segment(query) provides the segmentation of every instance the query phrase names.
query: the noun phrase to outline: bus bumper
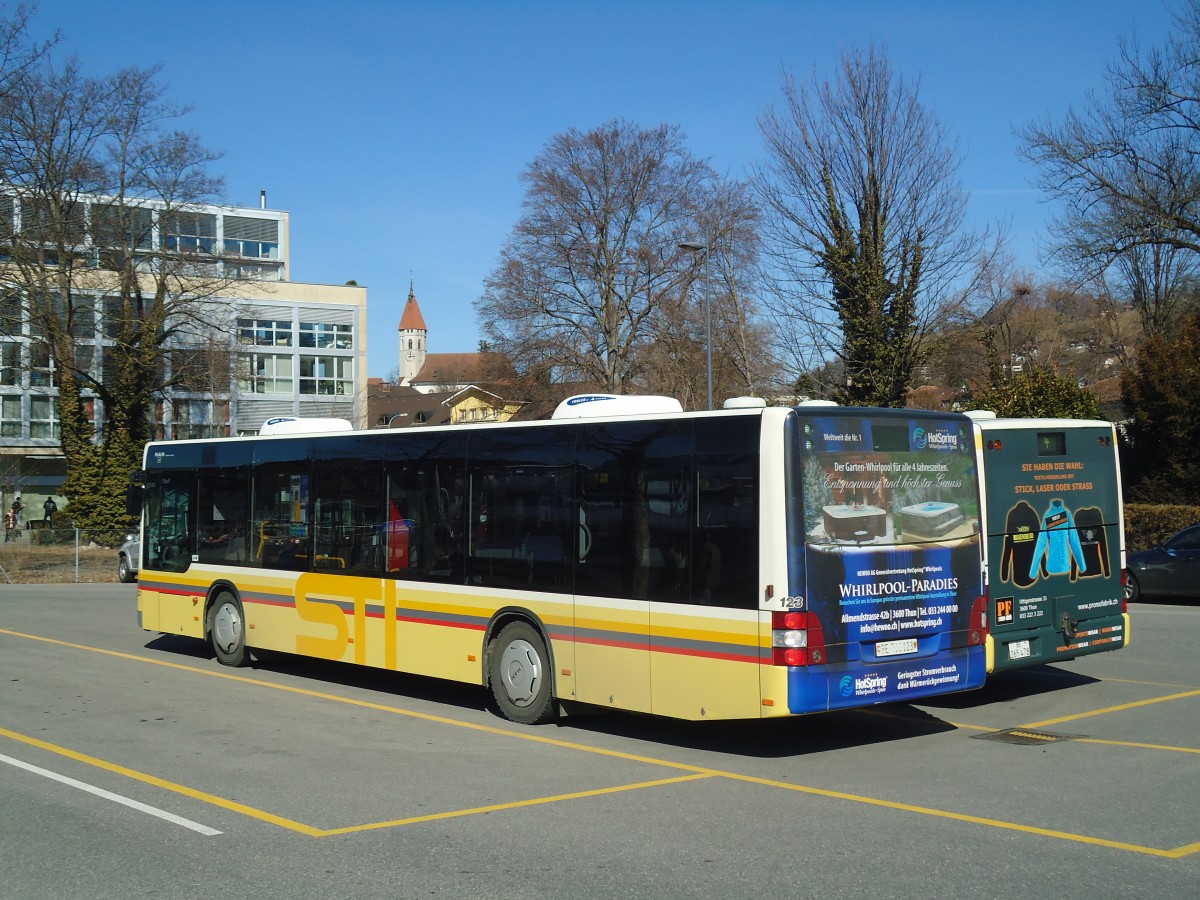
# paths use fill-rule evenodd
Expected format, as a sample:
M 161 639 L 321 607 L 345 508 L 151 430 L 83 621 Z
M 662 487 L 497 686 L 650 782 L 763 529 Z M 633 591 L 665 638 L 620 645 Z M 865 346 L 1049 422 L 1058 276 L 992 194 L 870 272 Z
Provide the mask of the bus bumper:
M 891 702 L 907 702 L 920 698 L 977 688 L 984 683 L 986 665 L 983 646 L 954 649 L 935 658 L 912 658 L 887 662 L 830 664 L 817 667 L 791 667 L 788 672 L 788 702 L 790 711 L 795 714 L 856 707 Z

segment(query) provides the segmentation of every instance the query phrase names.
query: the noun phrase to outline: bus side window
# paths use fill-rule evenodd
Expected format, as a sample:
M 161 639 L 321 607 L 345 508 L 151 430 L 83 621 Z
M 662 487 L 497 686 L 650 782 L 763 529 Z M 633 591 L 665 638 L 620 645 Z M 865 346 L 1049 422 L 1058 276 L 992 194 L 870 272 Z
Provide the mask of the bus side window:
M 587 426 L 580 433 L 578 482 L 580 519 L 590 541 L 585 562 L 576 567 L 576 593 L 591 596 L 611 596 L 629 599 L 686 602 L 690 599 L 689 554 L 691 421 L 606 423 Z
M 314 467 L 313 512 L 313 547 L 312 568 L 374 574 L 381 572 L 383 564 L 383 519 L 380 500 L 381 492 L 379 468 L 366 463 L 352 464 L 344 459 L 318 462 Z
M 758 429 L 744 427 L 731 420 L 707 419 L 697 421 L 695 437 L 696 489 L 696 513 L 692 545 L 696 566 L 693 576 L 693 602 L 717 606 L 755 609 L 758 604 L 759 525 L 758 494 Z
M 254 563 L 265 567 L 301 571 L 308 569 L 311 539 L 309 525 L 309 491 L 310 479 L 307 462 L 263 464 L 255 469 L 253 493 L 253 528 L 251 536 Z
M 223 564 L 246 564 L 248 557 L 248 535 L 246 531 L 249 470 L 242 468 L 218 474 L 205 472 L 199 483 L 198 500 L 198 540 L 196 552 L 199 562 Z
M 459 583 L 463 581 L 465 485 L 462 465 L 458 461 L 431 461 L 389 466 L 386 517 L 387 546 L 385 551 L 386 571 L 402 578 Z

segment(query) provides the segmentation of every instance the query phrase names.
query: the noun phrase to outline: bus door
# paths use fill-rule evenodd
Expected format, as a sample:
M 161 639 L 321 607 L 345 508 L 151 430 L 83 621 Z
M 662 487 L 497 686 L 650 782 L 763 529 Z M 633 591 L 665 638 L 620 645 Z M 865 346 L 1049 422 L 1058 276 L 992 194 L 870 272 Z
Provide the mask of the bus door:
M 575 575 L 576 700 L 588 703 L 651 712 L 651 664 L 650 601 L 673 588 L 675 578 L 685 577 L 675 561 L 689 551 L 688 470 L 691 448 L 691 422 L 686 421 L 598 423 L 583 426 L 579 438 L 577 484 L 580 524 Z

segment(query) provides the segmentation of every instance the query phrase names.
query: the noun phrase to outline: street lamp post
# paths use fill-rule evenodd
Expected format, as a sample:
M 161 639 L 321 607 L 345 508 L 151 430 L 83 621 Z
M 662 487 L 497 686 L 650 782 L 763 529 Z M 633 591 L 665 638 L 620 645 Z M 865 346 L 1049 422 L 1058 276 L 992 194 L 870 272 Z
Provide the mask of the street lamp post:
M 679 244 L 679 248 L 694 253 L 703 253 L 704 259 L 704 298 L 706 337 L 707 400 L 707 409 L 713 410 L 712 348 L 709 265 L 710 249 L 709 244 L 693 241 L 686 241 Z
M 390 428 L 393 427 L 393 422 L 397 419 L 409 416 L 407 412 L 401 412 L 391 416 L 388 420 L 386 427 Z

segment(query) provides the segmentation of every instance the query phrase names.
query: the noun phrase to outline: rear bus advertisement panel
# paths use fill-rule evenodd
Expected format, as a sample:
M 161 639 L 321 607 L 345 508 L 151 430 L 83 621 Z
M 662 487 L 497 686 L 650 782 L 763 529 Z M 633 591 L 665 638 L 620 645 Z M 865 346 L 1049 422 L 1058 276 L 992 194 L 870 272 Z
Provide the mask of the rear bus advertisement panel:
M 1004 420 L 981 423 L 980 458 L 983 470 L 987 536 L 987 580 L 991 606 L 994 670 L 1037 664 L 1123 646 L 1127 632 L 1122 612 L 1121 556 L 1122 528 L 1119 476 L 1110 425 L 1050 420 L 1007 426 Z
M 983 645 L 967 646 L 973 611 L 982 618 L 979 489 L 969 421 L 962 417 L 916 415 L 908 411 L 877 411 L 865 416 L 799 416 L 797 457 L 801 474 L 803 554 L 794 554 L 792 585 L 803 584 L 803 603 L 821 622 L 828 662 L 822 667 L 797 667 L 790 672 L 793 704 L 832 708 L 909 699 L 977 687 L 983 682 L 985 666 Z

